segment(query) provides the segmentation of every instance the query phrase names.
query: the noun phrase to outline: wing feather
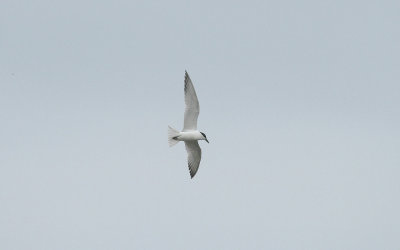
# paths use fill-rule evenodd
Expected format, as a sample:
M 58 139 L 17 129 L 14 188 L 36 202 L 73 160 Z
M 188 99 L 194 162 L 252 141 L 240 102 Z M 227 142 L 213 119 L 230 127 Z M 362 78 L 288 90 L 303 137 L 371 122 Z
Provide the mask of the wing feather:
M 185 71 L 184 89 L 185 101 L 184 127 L 182 131 L 190 131 L 197 130 L 197 121 L 200 111 L 198 99 L 192 82 L 187 72 Z
M 200 164 L 201 158 L 201 149 L 198 143 L 198 141 L 185 141 L 185 145 L 188 155 L 188 165 L 190 173 L 191 178 L 193 178 L 196 174 L 198 170 Z

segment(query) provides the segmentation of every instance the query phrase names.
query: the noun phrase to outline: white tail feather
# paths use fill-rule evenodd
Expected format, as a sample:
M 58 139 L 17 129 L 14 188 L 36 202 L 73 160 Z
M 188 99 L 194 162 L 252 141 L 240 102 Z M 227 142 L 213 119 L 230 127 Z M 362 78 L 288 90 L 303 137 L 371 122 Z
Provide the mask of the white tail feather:
M 178 143 L 179 141 L 175 139 L 174 138 L 174 137 L 179 136 L 180 132 L 177 130 L 169 126 L 168 127 L 168 142 L 170 147 L 171 147 Z

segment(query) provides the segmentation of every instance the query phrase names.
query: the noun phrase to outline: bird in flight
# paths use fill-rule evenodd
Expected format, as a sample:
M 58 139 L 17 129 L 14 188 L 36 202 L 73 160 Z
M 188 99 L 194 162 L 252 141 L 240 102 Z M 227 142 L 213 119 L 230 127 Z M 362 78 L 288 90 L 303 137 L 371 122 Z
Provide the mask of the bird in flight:
M 209 143 L 205 133 L 201 132 L 197 130 L 197 121 L 200 111 L 198 99 L 192 82 L 187 72 L 185 70 L 184 87 L 185 104 L 184 123 L 184 128 L 181 132 L 169 126 L 168 133 L 168 138 L 169 146 L 172 147 L 180 141 L 184 141 L 185 145 L 188 155 L 188 165 L 191 178 L 195 176 L 198 170 L 200 164 L 201 158 L 201 149 L 198 143 L 198 140 L 204 140 Z

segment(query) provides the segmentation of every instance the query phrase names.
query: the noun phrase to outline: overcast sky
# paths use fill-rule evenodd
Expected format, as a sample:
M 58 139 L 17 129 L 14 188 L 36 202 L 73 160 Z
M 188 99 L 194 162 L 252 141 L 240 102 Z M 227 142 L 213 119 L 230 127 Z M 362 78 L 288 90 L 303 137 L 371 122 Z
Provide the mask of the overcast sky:
M 292 1 L 98 1 L 2 0 L 0 4 L 0 249 L 68 250 L 107 249 L 360 249 L 400 249 L 400 73 L 400 1 Z M 210 144 L 200 141 L 203 157 L 197 176 L 190 180 L 184 143 L 169 149 L 167 141 L 167 125 L 182 129 L 184 108 L 183 83 L 185 69 L 190 73 L 200 102 L 199 130 L 207 134 Z

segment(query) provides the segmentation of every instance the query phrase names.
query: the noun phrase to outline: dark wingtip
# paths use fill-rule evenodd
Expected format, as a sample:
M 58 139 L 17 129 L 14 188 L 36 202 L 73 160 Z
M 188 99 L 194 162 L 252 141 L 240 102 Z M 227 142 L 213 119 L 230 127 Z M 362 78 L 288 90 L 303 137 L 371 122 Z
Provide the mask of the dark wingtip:
M 189 79 L 188 78 L 190 79 L 190 77 L 187 71 L 185 69 L 185 79 Z
M 196 172 L 194 173 L 193 174 L 191 170 L 190 171 L 190 175 L 192 180 L 196 174 Z
M 187 89 L 188 79 L 190 79 L 190 78 L 186 70 L 185 69 L 185 74 L 184 81 L 185 85 L 184 83 L 184 91 L 186 92 Z
M 194 174 L 190 173 L 191 179 L 193 179 L 196 174 Z

